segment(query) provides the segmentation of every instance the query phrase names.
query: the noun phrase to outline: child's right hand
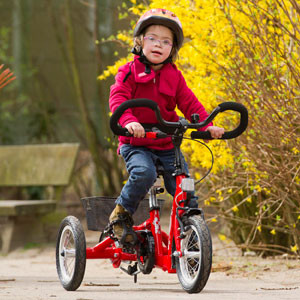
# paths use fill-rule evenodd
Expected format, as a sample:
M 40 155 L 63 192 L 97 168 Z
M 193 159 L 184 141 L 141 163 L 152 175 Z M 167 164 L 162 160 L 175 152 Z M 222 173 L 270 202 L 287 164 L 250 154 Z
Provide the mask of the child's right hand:
M 136 122 L 133 122 L 126 124 L 125 127 L 134 137 L 141 138 L 145 136 L 145 132 L 144 128 L 140 123 Z
M 212 138 L 215 139 L 221 138 L 225 131 L 224 128 L 223 128 L 216 126 L 208 126 L 206 130 L 210 132 Z

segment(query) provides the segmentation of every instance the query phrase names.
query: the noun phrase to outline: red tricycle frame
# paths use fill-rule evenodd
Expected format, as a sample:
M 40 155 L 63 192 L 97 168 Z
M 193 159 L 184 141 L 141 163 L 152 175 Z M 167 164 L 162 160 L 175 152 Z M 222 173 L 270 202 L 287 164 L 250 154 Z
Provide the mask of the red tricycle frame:
M 162 231 L 160 220 L 160 210 L 156 196 L 162 190 L 154 185 L 149 192 L 149 218 L 140 225 L 133 226 L 133 230 L 137 233 L 137 240 L 135 244 L 127 245 L 122 245 L 113 234 L 112 223 L 108 225 L 109 229 L 103 232 L 99 243 L 93 247 L 87 248 L 84 231 L 80 222 L 75 216 L 69 216 L 62 220 L 58 235 L 56 247 L 56 265 L 59 278 L 64 288 L 69 291 L 74 291 L 80 286 L 85 272 L 86 259 L 110 259 L 114 268 L 120 268 L 136 278 L 137 273 L 150 274 L 154 266 L 170 273 L 176 273 L 183 289 L 189 293 L 199 293 L 205 286 L 210 274 L 212 261 L 212 246 L 211 237 L 201 209 L 188 207 L 194 192 L 194 181 L 185 173 L 184 162 L 181 157 L 180 148 L 184 134 L 189 129 L 196 129 L 190 133 L 191 139 L 212 139 L 208 131 L 198 131 L 208 125 L 218 113 L 228 110 L 240 112 L 240 123 L 237 128 L 223 134 L 222 139 L 232 139 L 242 134 L 247 127 L 248 121 L 248 111 L 243 105 L 233 102 L 226 102 L 221 104 L 203 121 L 199 123 L 199 115 L 195 114 L 191 116 L 191 123 L 184 119 L 180 119 L 176 122 L 169 122 L 163 119 L 157 103 L 148 99 L 135 99 L 126 101 L 119 106 L 113 114 L 110 120 L 110 126 L 115 135 L 128 136 L 128 131 L 119 125 L 118 121 L 126 109 L 138 107 L 146 107 L 152 109 L 155 113 L 159 126 L 151 129 L 147 136 L 154 138 L 163 138 L 171 135 L 175 153 L 175 165 L 176 190 L 173 200 L 170 218 L 169 234 Z M 121 262 L 129 262 L 128 271 L 121 267 Z M 130 266 L 132 262 L 136 262 L 134 266 Z
M 181 185 L 182 179 L 187 178 L 187 175 L 178 175 L 176 178 L 176 191 L 173 202 L 170 219 L 169 235 L 162 230 L 160 220 L 159 208 L 154 208 L 149 211 L 150 217 L 143 223 L 132 228 L 136 231 L 144 231 L 146 230 L 151 231 L 155 241 L 155 266 L 169 273 L 176 273 L 176 269 L 172 267 L 172 256 L 174 251 L 172 243 L 174 238 L 177 253 L 181 258 L 182 254 L 180 243 L 181 240 L 180 235 L 180 227 L 178 222 L 178 218 L 176 218 L 176 210 L 178 206 L 183 207 L 184 205 L 184 199 L 186 199 L 186 192 L 182 192 Z M 105 239 L 93 247 L 86 249 L 86 259 L 111 259 L 114 267 L 118 268 L 122 261 L 137 261 L 137 255 L 128 253 L 123 251 L 122 248 L 115 246 L 115 240 L 111 237 L 106 237 Z M 179 216 L 180 218 L 184 210 L 179 210 Z M 153 196 L 150 195 L 150 201 L 154 201 Z

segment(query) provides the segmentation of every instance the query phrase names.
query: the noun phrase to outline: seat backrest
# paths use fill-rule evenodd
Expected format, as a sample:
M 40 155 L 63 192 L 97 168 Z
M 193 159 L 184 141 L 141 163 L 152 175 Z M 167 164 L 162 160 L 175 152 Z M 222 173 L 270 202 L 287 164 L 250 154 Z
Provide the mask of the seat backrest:
M 79 148 L 79 144 L 75 143 L 65 143 L 61 144 L 24 145 L 10 146 L 0 146 L 0 186 L 64 186 L 68 185 L 75 163 L 76 158 Z

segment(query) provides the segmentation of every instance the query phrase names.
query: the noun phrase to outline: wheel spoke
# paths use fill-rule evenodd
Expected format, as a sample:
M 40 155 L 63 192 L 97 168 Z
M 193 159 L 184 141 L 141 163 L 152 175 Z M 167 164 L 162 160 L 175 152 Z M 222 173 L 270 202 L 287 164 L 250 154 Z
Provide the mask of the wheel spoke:
M 184 266 L 185 270 L 186 270 L 184 275 L 186 280 L 189 281 L 193 281 L 196 277 L 199 271 L 199 268 L 201 253 L 199 249 L 199 238 L 196 232 L 193 227 L 192 227 L 185 238 L 182 242 L 182 248 L 184 249 L 183 253 L 183 257 L 179 260 L 181 260 L 181 265 Z
M 69 260 L 69 264 L 67 260 L 66 264 L 67 262 L 67 268 L 66 266 L 67 271 L 70 276 L 73 274 L 74 268 L 74 259 L 70 259 L 72 260 Z
M 69 228 L 66 228 L 64 232 L 63 230 L 62 236 L 62 240 L 59 253 L 61 254 L 60 258 L 62 265 L 62 271 L 68 279 L 69 280 L 73 275 L 75 267 L 75 260 L 76 254 L 75 243 L 73 233 Z
M 70 237 L 70 233 L 72 232 L 68 231 L 67 231 L 65 235 L 66 235 L 65 238 L 64 243 L 64 247 L 66 247 L 68 245 Z

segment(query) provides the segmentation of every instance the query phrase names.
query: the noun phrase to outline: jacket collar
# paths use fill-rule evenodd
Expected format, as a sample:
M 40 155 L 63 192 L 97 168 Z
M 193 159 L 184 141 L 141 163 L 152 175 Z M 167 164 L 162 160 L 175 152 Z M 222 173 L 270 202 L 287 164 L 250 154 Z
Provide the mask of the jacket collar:
M 136 55 L 134 62 L 134 71 L 135 81 L 138 83 L 144 83 L 148 82 L 152 80 L 156 77 L 159 81 L 159 92 L 171 96 L 175 96 L 178 82 L 177 70 L 175 65 L 170 63 L 164 65 L 161 69 L 156 72 L 151 68 L 151 70 L 150 74 L 146 74 L 145 71 L 145 65 L 138 60 Z M 159 76 L 155 76 L 158 75 L 159 73 Z

